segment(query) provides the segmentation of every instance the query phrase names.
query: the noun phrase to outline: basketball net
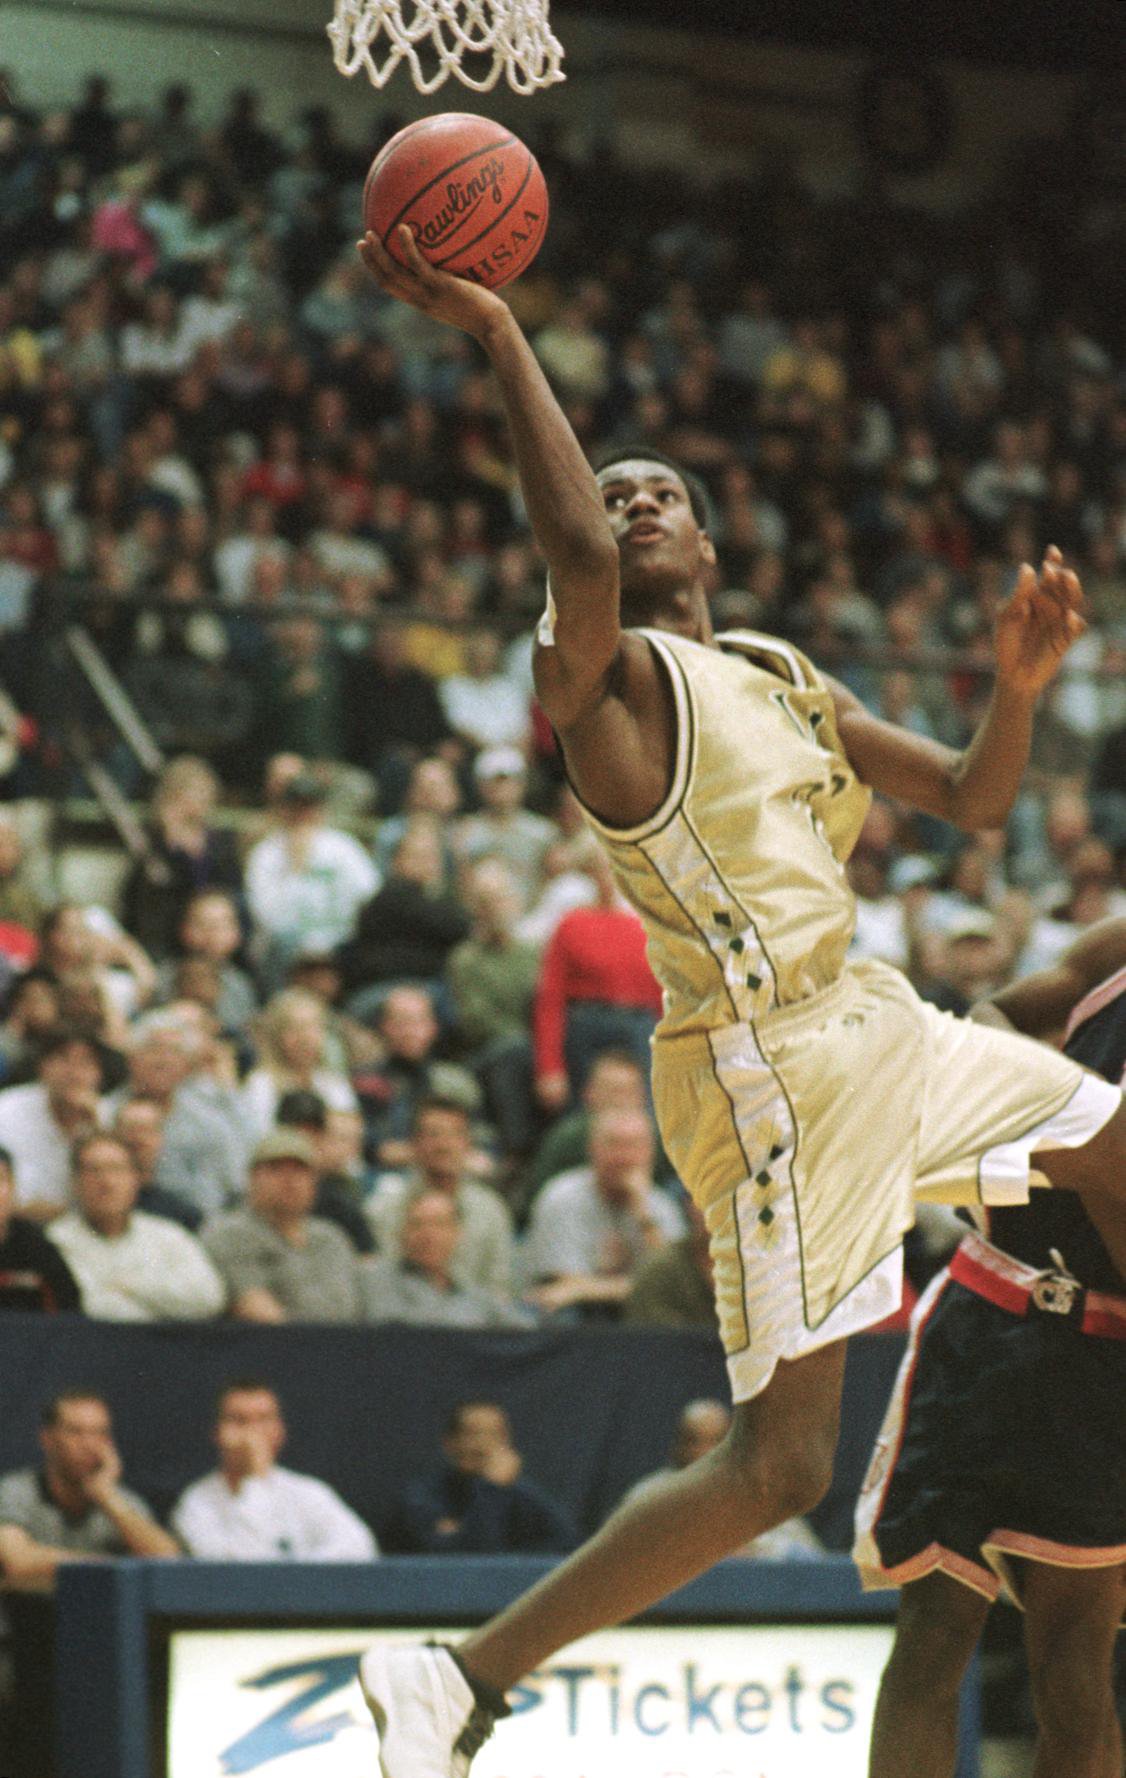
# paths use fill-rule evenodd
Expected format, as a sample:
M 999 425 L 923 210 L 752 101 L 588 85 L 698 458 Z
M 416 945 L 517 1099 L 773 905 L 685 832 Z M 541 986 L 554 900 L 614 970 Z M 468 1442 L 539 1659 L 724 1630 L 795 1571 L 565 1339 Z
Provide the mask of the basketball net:
M 402 61 L 406 63 L 417 90 L 431 94 L 451 76 L 480 93 L 492 90 L 503 72 L 514 90 L 525 95 L 565 78 L 560 66 L 564 50 L 548 25 L 548 0 L 335 0 L 334 20 L 327 26 L 337 68 L 349 78 L 364 69 L 374 86 L 382 88 Z M 466 67 L 463 57 L 491 58 L 487 66 Z

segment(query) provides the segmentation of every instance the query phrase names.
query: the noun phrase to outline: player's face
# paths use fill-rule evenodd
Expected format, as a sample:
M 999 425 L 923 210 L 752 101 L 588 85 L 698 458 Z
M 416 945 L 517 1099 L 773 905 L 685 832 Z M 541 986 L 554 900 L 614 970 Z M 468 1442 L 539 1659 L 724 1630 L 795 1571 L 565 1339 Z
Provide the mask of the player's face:
M 612 464 L 598 476 L 611 529 L 619 551 L 621 586 L 624 604 L 641 599 L 651 590 L 678 583 L 683 589 L 692 586 L 715 557 L 713 547 L 696 520 L 685 484 L 675 472 L 656 462 L 637 459 Z

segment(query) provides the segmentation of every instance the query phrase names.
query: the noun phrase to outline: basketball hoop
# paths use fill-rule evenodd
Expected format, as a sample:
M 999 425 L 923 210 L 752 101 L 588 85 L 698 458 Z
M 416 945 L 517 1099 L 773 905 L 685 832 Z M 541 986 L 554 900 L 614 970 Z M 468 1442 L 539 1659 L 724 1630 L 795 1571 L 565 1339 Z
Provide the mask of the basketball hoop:
M 337 69 L 350 78 L 364 69 L 374 86 L 382 88 L 401 62 L 405 62 L 418 91 L 431 94 L 451 76 L 480 93 L 492 90 L 503 72 L 512 88 L 522 95 L 563 80 L 562 47 L 548 25 L 548 0 L 335 0 L 334 18 L 327 28 Z

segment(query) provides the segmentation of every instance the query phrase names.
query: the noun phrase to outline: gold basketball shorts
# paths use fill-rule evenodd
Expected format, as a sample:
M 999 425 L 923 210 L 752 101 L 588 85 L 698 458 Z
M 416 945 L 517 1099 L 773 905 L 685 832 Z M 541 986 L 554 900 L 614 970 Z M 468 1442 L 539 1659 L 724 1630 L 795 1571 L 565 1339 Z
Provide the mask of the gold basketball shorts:
M 709 1225 L 720 1327 L 735 1401 L 750 1399 L 766 1386 L 779 1360 L 791 1360 L 878 1322 L 898 1308 L 902 1289 L 902 1240 L 920 1200 L 960 1204 L 1011 1205 L 1027 1201 L 1030 1186 L 1049 1183 L 1030 1164 L 1036 1150 L 1081 1146 L 1105 1124 L 1121 1102 L 1120 1091 L 1058 1052 L 1009 1031 L 953 1017 L 922 1001 L 898 970 L 866 960 L 848 968 L 829 988 L 754 1025 L 741 1023 L 656 1037 L 654 1044 L 654 1099 L 665 1149 Z

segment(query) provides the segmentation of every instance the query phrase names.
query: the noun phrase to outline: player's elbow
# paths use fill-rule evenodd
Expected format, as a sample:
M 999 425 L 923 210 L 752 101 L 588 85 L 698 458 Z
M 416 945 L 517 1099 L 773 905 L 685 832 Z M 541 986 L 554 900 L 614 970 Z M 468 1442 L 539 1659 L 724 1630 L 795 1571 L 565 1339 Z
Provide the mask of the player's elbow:
M 947 807 L 940 812 L 951 825 L 966 833 L 978 833 L 1000 829 L 1005 826 L 1015 800 L 1015 794 L 1000 792 L 994 787 L 972 785 L 961 783 L 956 775 L 952 775 L 949 784 Z

